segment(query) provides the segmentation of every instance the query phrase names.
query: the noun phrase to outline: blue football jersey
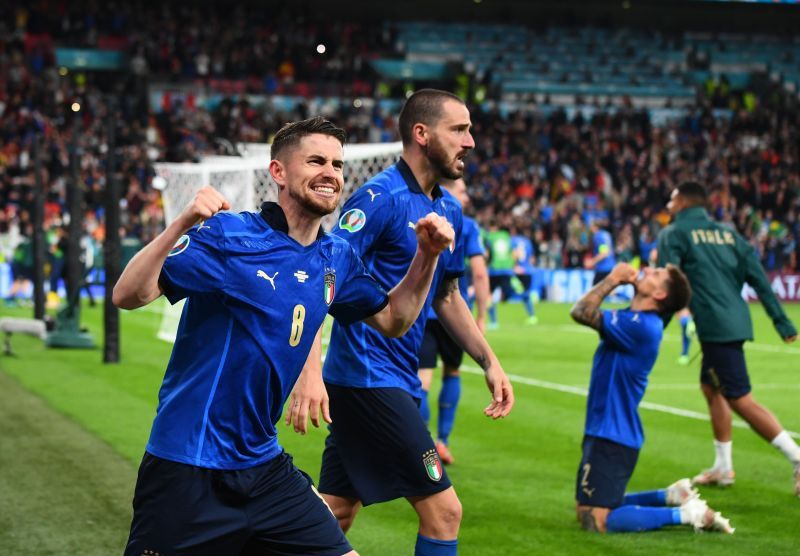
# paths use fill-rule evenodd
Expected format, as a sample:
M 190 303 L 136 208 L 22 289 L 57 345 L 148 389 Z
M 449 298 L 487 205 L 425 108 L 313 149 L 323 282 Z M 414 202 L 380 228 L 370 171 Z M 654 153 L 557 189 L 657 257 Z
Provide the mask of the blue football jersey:
M 520 266 L 524 274 L 532 274 L 535 270 L 531 262 L 531 258 L 533 257 L 533 246 L 531 241 L 528 237 L 519 235 L 511 236 L 511 245 L 515 255 L 515 259 L 519 268 Z
M 611 234 L 607 231 L 602 229 L 597 231 L 593 236 L 592 242 L 593 246 L 593 255 L 597 255 L 603 252 L 607 252 L 610 254 L 605 258 L 597 263 L 595 270 L 599 272 L 608 272 L 612 270 L 616 263 L 614 248 Z
M 455 246 L 440 255 L 430 292 L 418 319 L 404 336 L 395 339 L 387 338 L 362 323 L 349 324 L 338 320 L 334 323 L 323 371 L 324 381 L 341 386 L 366 388 L 381 387 L 399 387 L 415 397 L 420 397 L 420 382 L 417 375 L 418 355 L 427 315 L 435 294 L 443 280 L 461 277 L 464 271 L 464 247 L 461 239 L 462 217 L 460 204 L 452 195 L 436 186 L 431 200 L 425 195 L 407 164 L 402 160 L 372 178 L 354 193 L 343 208 L 342 215 L 332 232 L 348 241 L 362 258 L 369 272 L 387 291 L 397 285 L 405 275 L 417 249 L 415 223 L 430 212 L 442 215 L 451 223 L 456 233 Z
M 463 215 L 462 220 L 461 242 L 463 245 L 465 260 L 465 264 L 471 258 L 475 256 L 484 256 L 485 252 L 481 235 L 481 231 L 479 226 L 475 220 L 469 216 Z M 459 280 L 459 289 L 463 298 L 469 303 L 468 294 L 468 288 L 470 284 L 470 272 L 465 272 Z M 428 319 L 437 319 L 435 311 L 432 306 L 428 312 Z
M 663 321 L 657 313 L 625 310 L 603 311 L 601 340 L 594 357 L 587 406 L 585 434 L 604 438 L 632 448 L 640 448 L 644 440 L 643 430 L 638 409 L 648 383 L 648 377 L 656 361 L 663 332 Z
M 165 261 L 159 281 L 170 303 L 186 298 L 176 340 L 159 395 L 159 403 L 147 449 L 151 454 L 170 460 L 212 469 L 241 469 L 261 464 L 282 453 L 274 429 L 283 406 L 305 362 L 316 333 L 328 312 L 347 324 L 381 311 L 388 301 L 386 292 L 368 273 L 350 245 L 335 236 L 321 233 L 314 243 L 304 247 L 287 234 L 288 228 L 282 209 L 274 203 L 265 203 L 261 213 L 218 214 L 192 229 L 179 240 Z

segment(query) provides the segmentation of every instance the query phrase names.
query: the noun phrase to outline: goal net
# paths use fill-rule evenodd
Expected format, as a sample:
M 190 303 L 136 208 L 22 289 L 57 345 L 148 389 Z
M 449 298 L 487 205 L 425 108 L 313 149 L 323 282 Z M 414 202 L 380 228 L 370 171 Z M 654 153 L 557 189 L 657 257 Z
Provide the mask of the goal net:
M 200 163 L 159 163 L 155 165 L 156 174 L 163 179 L 161 192 L 166 223 L 171 223 L 190 201 L 199 189 L 206 185 L 210 185 L 219 191 L 229 202 L 233 212 L 258 210 L 263 201 L 277 201 L 278 187 L 269 174 L 269 144 L 240 144 L 241 157 L 212 156 L 204 158 Z M 339 206 L 335 212 L 323 219 L 323 226 L 327 231 L 336 223 L 341 206 L 353 191 L 372 177 L 396 161 L 402 150 L 401 142 L 391 143 L 361 144 L 346 145 L 344 149 L 345 171 L 345 183 Z M 173 305 L 165 303 L 158 335 L 162 340 L 174 342 L 183 302 Z

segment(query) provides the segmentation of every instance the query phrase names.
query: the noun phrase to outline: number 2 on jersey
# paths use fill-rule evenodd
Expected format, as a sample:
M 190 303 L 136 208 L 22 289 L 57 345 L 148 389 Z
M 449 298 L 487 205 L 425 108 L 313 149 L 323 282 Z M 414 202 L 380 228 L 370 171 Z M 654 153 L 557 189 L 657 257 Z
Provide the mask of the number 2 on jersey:
M 292 323 L 289 344 L 291 347 L 295 347 L 299 344 L 302 335 L 305 316 L 305 308 L 302 304 L 298 304 L 293 308 L 292 315 Z

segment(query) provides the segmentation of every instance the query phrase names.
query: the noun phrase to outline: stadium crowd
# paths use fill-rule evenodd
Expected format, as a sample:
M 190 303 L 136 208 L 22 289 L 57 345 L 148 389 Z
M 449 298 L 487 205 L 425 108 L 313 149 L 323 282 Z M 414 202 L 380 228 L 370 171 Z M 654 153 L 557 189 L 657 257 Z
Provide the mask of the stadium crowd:
M 29 261 L 24 252 L 32 227 L 34 141 L 38 136 L 47 199 L 45 224 L 50 240 L 51 262 L 63 257 L 58 240 L 64 220 L 70 153 L 77 153 L 79 178 L 84 187 L 86 234 L 99 244 L 105 235 L 102 202 L 107 178 L 108 100 L 101 80 L 90 75 L 66 73 L 54 63 L 53 45 L 118 47 L 130 53 L 132 74 L 116 110 L 117 177 L 124 187 L 122 235 L 146 244 L 162 226 L 160 193 L 152 187 L 154 161 L 195 161 L 237 142 L 267 142 L 284 122 L 309 116 L 310 106 L 302 103 L 292 112 L 278 112 L 270 103 L 255 105 L 235 93 L 368 96 L 381 87 L 365 63 L 371 53 L 394 48 L 390 30 L 355 23 L 324 25 L 285 14 L 272 18 L 235 9 L 229 16 L 242 25 L 223 25 L 222 15 L 195 7 L 163 7 L 140 10 L 108 5 L 91 16 L 60 3 L 54 10 L 5 8 L 0 23 L 0 242 L 3 260 Z M 647 259 L 657 233 L 669 220 L 664 208 L 670 190 L 682 180 L 695 177 L 711 186 L 714 216 L 741 231 L 757 248 L 767 270 L 800 270 L 800 197 L 799 138 L 800 109 L 796 98 L 779 91 L 761 95 L 757 103 L 742 103 L 736 93 L 728 93 L 729 117 L 714 116 L 708 94 L 698 90 L 698 100 L 687 116 L 656 127 L 645 110 L 627 105 L 609 112 L 598 105 L 590 118 L 578 111 L 571 119 L 564 110 L 515 112 L 505 115 L 475 105 L 471 109 L 477 145 L 469 160 L 467 177 L 479 223 L 513 227 L 533 238 L 539 265 L 550 267 L 581 267 L 590 247 L 589 222 L 597 218 L 612 232 L 620 260 Z M 346 128 L 352 142 L 397 141 L 395 115 L 343 103 L 329 118 Z M 231 94 L 214 107 L 186 102 L 163 103 L 159 111 L 150 107 L 146 82 L 154 77 L 227 91 Z M 320 58 L 310 41 L 325 44 L 329 55 Z M 721 104 L 717 91 L 712 102 Z

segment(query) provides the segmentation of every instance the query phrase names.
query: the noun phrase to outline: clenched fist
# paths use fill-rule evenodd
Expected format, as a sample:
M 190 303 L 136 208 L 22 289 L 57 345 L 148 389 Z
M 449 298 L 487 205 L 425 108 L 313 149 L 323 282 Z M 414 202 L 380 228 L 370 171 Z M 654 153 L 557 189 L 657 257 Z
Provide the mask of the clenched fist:
M 179 217 L 179 219 L 183 224 L 185 229 L 188 229 L 200 222 L 210 218 L 220 211 L 231 209 L 230 205 L 223 195 L 210 186 L 205 186 L 199 190 L 192 201 L 188 204 Z
M 419 249 L 427 254 L 435 256 L 454 245 L 455 233 L 451 224 L 441 215 L 431 212 L 416 223 L 415 230 Z
M 629 263 L 617 263 L 612 270 L 609 277 L 615 280 L 621 284 L 635 283 L 639 275 L 639 271 L 635 270 Z

